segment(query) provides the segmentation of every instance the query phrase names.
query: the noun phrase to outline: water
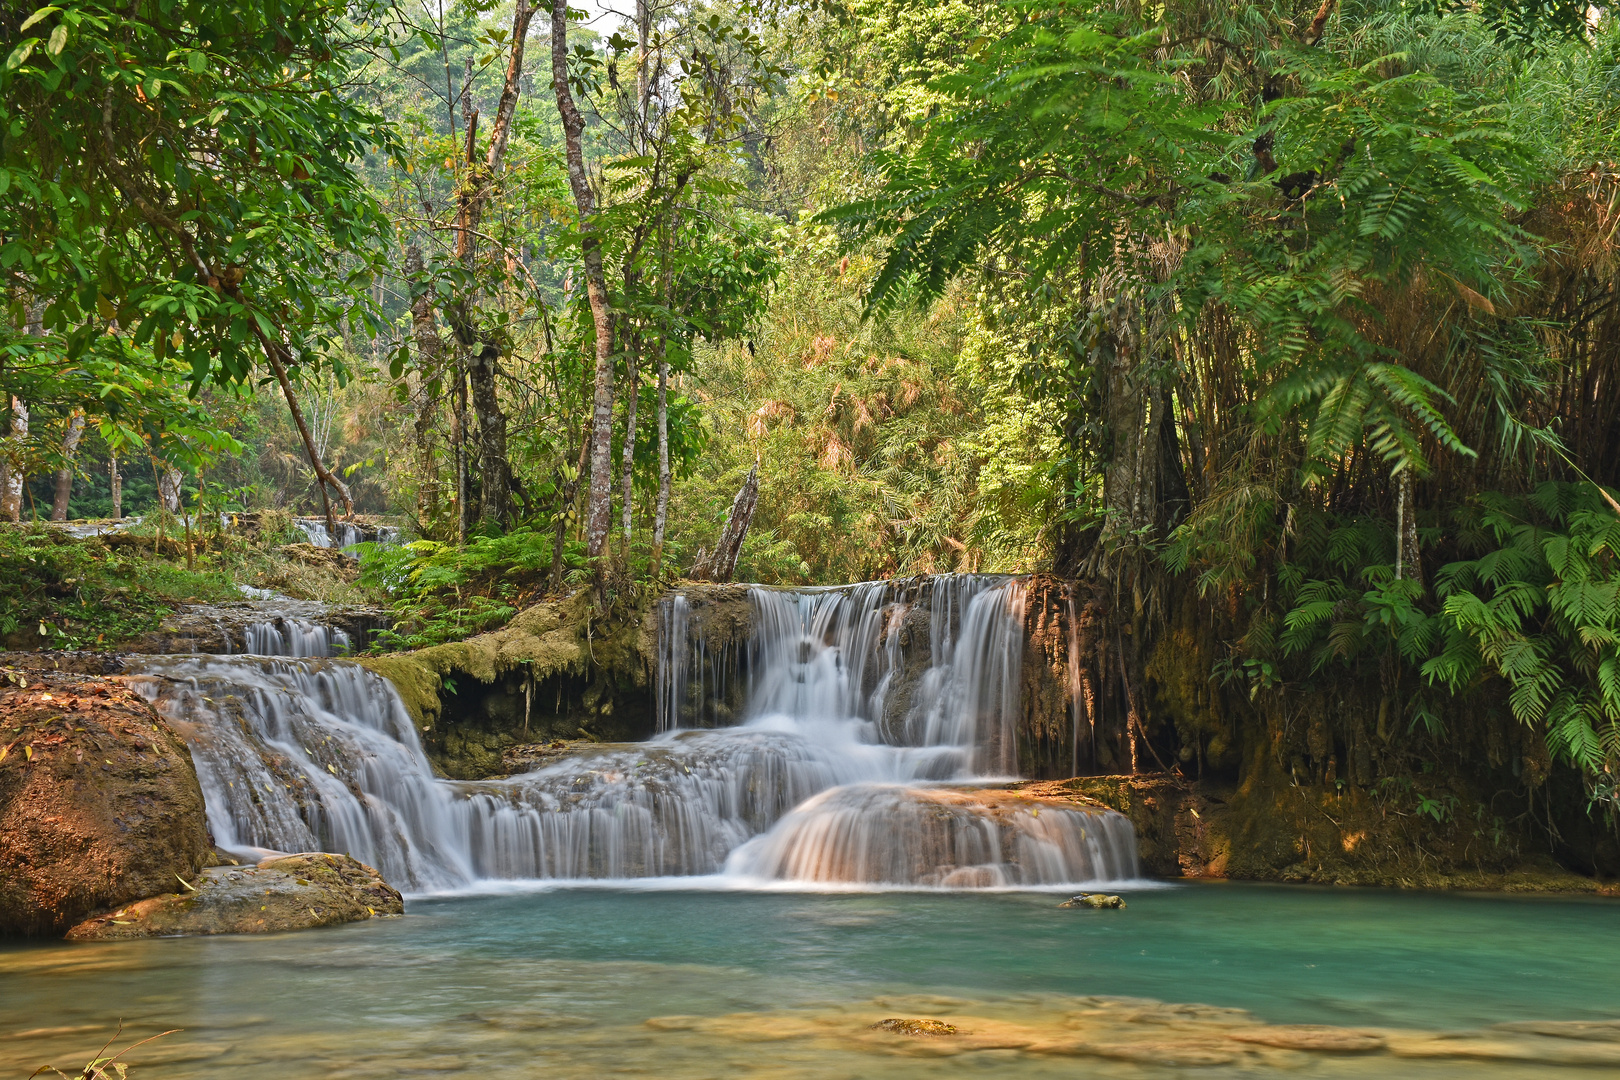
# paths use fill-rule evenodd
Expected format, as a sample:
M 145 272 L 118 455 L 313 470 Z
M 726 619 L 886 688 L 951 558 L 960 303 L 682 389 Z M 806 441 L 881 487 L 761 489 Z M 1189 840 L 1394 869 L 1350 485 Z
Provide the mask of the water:
M 335 540 L 324 519 L 316 518 L 296 518 L 293 524 L 305 534 L 308 543 L 316 547 L 346 549 L 366 540 L 366 532 L 360 525 L 346 521 L 335 521 L 337 532 Z M 378 526 L 375 530 L 375 542 L 382 545 L 398 544 L 402 533 L 397 526 Z
M 282 617 L 277 619 L 250 623 L 244 631 L 246 653 L 254 655 L 293 657 L 299 658 L 340 656 L 349 653 L 353 647 L 350 635 L 343 629 L 299 619 Z
M 710 730 L 668 730 L 650 743 L 592 751 L 509 779 L 457 783 L 434 778 L 409 716 L 391 685 L 355 664 L 248 657 L 160 658 L 147 661 L 132 682 L 182 731 L 192 749 L 217 843 L 254 859 L 276 851 L 341 850 L 373 866 L 400 889 L 418 893 L 458 889 L 484 880 L 718 877 L 726 887 L 783 882 L 962 888 L 1077 885 L 1135 878 L 1135 839 L 1128 820 L 1109 810 L 1036 804 L 981 785 L 1006 771 L 1017 709 L 1023 627 L 1023 584 L 1007 578 L 941 578 L 931 585 L 928 653 L 910 671 L 900 641 L 906 608 L 882 582 L 840 590 L 751 590 L 750 686 L 743 724 Z M 259 627 L 250 652 L 317 655 L 331 647 L 313 627 L 299 637 L 291 620 Z M 686 631 L 678 598 L 663 623 L 671 639 Z M 659 680 L 676 697 L 679 679 L 665 669 Z M 665 640 L 664 654 L 683 654 L 688 642 Z M 904 709 L 895 700 L 896 679 L 905 682 Z
M 1023 585 L 1004 578 L 955 578 L 931 583 L 748 593 L 753 632 L 739 645 L 704 638 L 700 613 L 684 599 L 666 607 L 659 679 L 666 732 L 644 745 L 603 748 L 522 776 L 472 783 L 434 779 L 397 693 L 358 665 L 336 659 L 155 657 L 134 680 L 191 744 L 216 839 L 243 853 L 316 848 L 351 851 L 411 893 L 405 917 L 295 934 L 87 944 L 0 944 L 0 1071 L 22 1076 L 49 1062 L 73 1073 L 123 1023 L 116 1047 L 177 1027 L 185 1030 L 133 1049 L 134 1078 L 602 1077 L 940 1080 L 948 1077 L 1485 1078 L 1620 1076 L 1620 951 L 1611 901 L 1225 885 L 1152 886 L 1135 878 L 1134 836 L 1120 815 L 1037 805 L 986 784 L 1009 769 L 1022 643 Z M 1125 911 L 1058 909 L 1058 883 L 1111 880 L 1128 900 Z M 910 1039 L 870 1028 L 890 1017 L 940 1019 L 957 1033 Z M 702 695 L 746 689 L 737 716 L 703 708 Z
M 672 1080 L 721 1076 L 824 1079 L 859 1077 L 1258 1077 L 1530 1078 L 1620 1076 L 1614 1041 L 1542 1037 L 1522 1030 L 1526 1021 L 1605 1021 L 1620 1016 L 1620 939 L 1614 935 L 1612 901 L 1204 884 L 1130 891 L 1125 912 L 1059 910 L 1052 895 L 989 892 L 822 894 L 571 888 L 411 901 L 406 918 L 286 935 L 74 945 L 3 945 L 0 958 L 0 1074 L 24 1076 L 41 1064 L 80 1065 L 123 1018 L 127 1042 L 175 1026 L 185 1031 L 134 1051 L 132 1076 L 274 1078 L 655 1076 Z M 1258 1023 L 1333 1025 L 1376 1034 L 1389 1048 L 1364 1054 L 1320 1054 L 1241 1041 L 1269 1034 Z M 963 1037 L 916 1041 L 872 1034 L 866 1025 L 889 1016 L 947 1018 Z

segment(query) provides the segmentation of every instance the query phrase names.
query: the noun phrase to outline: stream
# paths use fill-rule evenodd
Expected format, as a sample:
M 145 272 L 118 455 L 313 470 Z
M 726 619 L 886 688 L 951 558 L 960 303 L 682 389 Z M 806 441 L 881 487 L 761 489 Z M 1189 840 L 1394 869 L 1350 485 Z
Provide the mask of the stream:
M 811 1078 L 981 1076 L 1575 1077 L 1620 1075 L 1612 1018 L 1620 1014 L 1620 945 L 1606 901 L 1232 885 L 1186 885 L 1128 890 L 1125 912 L 1059 910 L 1055 894 L 1036 892 L 769 892 L 660 888 L 508 886 L 509 891 L 413 900 L 405 918 L 296 934 L 69 945 L 10 945 L 0 950 L 0 1074 L 24 1076 L 45 1062 L 81 1064 L 122 1019 L 128 1041 L 177 1026 L 185 1030 L 135 1051 L 135 1077 L 313 1078 L 607 1076 Z M 1048 1038 L 1082 1034 L 1097 1054 L 1013 1046 L 961 1050 L 946 1040 L 873 1039 L 866 1025 L 893 1016 L 946 1017 L 974 1034 L 1035 1031 Z M 1262 1021 L 1396 1032 L 1395 1052 L 1313 1053 L 1232 1042 Z M 1545 1036 L 1534 1021 L 1612 1021 L 1569 1038 Z
M 660 613 L 657 734 L 646 743 L 596 748 L 511 778 L 456 782 L 435 777 L 397 692 L 358 664 L 330 656 L 342 643 L 316 621 L 262 623 L 248 638 L 252 654 L 135 658 L 129 677 L 191 745 L 215 841 L 247 859 L 279 851 L 343 850 L 376 867 L 408 896 L 406 916 L 298 934 L 0 947 L 0 1074 L 78 1068 L 122 1024 L 117 1046 L 180 1028 L 131 1052 L 136 1077 L 714 1077 L 1164 1076 L 1465 1077 L 1620 1076 L 1620 948 L 1611 901 L 1141 881 L 1130 821 L 1106 809 L 1033 804 L 995 788 L 1015 772 L 1025 591 L 1020 579 L 964 574 L 916 588 L 877 583 L 832 589 L 750 589 L 748 642 L 722 657 L 680 595 Z M 1069 892 L 1101 886 L 1124 895 L 1125 911 L 1058 908 Z M 871 1025 L 920 1017 L 952 1026 L 949 1035 L 899 1035 Z M 927 602 L 926 640 L 907 638 L 909 605 Z M 729 680 L 745 682 L 740 712 L 720 708 Z

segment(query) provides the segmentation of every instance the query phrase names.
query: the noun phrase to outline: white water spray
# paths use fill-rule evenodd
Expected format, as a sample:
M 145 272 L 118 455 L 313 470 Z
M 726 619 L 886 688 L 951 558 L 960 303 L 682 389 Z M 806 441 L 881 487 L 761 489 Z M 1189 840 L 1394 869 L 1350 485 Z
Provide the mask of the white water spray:
M 435 779 L 404 706 L 391 685 L 352 662 L 219 657 L 154 659 L 132 680 L 180 729 L 192 747 L 217 843 L 246 853 L 320 849 L 350 852 L 408 891 L 442 890 L 489 879 L 593 879 L 726 874 L 734 883 L 789 882 L 969 887 L 1073 883 L 1135 877 L 1134 837 L 1128 820 L 1110 811 L 1044 805 L 972 785 L 1015 772 L 1025 586 L 1016 579 L 952 575 L 919 587 L 872 583 L 841 589 L 749 591 L 753 627 L 742 655 L 724 656 L 705 639 L 688 597 L 667 600 L 660 624 L 659 717 L 666 723 L 685 708 L 710 724 L 723 720 L 703 699 L 720 695 L 714 671 L 749 680 L 741 724 L 709 730 L 667 730 L 648 743 L 575 757 L 508 779 L 462 782 Z

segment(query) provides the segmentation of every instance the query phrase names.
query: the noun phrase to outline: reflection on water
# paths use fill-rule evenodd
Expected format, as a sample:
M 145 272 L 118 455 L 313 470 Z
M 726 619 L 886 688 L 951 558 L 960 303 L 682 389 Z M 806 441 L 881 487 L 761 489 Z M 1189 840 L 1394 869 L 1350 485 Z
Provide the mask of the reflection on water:
M 186 1031 L 135 1050 L 133 1075 L 163 1078 L 657 1076 L 830 1077 L 1053 1076 L 1539 1077 L 1620 1075 L 1620 990 L 1611 978 L 1620 956 L 1607 903 L 1247 887 L 1190 887 L 1133 893 L 1126 912 L 1057 910 L 1053 895 L 771 895 L 578 889 L 415 903 L 406 918 L 292 935 L 0 948 L 0 1075 L 26 1076 L 42 1063 L 79 1067 L 123 1019 L 120 1046 L 172 1026 Z M 956 1026 L 956 1036 L 904 1037 L 869 1028 L 887 1017 L 930 1017 Z

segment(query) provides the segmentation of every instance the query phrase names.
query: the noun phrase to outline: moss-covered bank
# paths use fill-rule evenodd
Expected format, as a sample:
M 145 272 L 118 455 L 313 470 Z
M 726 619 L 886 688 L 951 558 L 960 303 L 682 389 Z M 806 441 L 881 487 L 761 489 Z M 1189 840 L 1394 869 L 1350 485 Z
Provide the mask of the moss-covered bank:
M 644 739 L 655 731 L 652 685 L 656 669 L 657 630 L 654 598 L 634 596 L 604 611 L 587 589 L 567 597 L 543 601 L 523 610 L 500 630 L 412 652 L 371 657 L 360 662 L 396 686 L 420 731 L 424 749 L 437 770 L 454 779 L 477 779 L 509 772 L 506 750 L 552 741 L 624 742 Z

